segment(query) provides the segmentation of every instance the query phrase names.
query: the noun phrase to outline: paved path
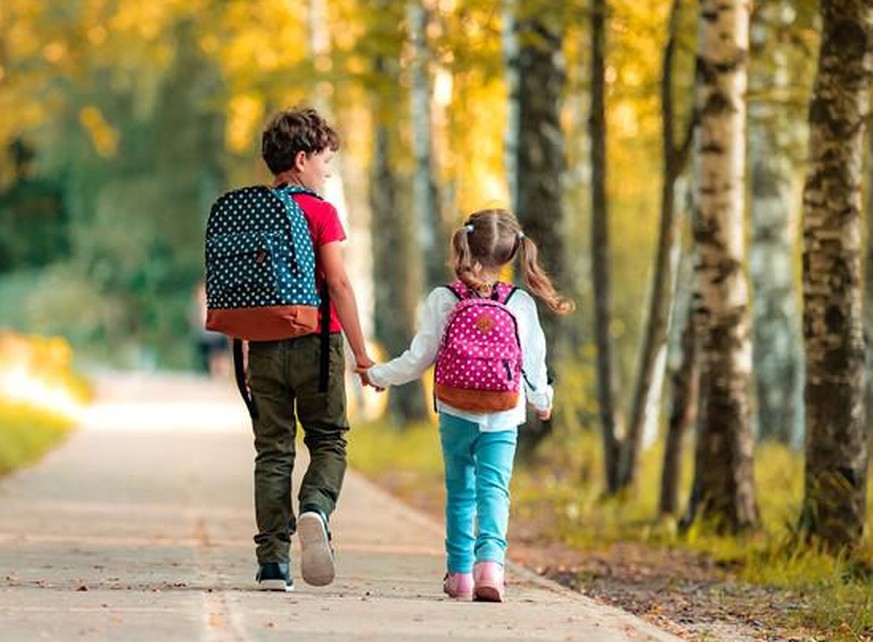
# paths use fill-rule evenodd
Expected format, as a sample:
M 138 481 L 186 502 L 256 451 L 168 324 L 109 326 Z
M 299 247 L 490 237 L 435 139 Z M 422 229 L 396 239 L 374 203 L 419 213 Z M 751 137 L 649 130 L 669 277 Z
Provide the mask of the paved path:
M 506 604 L 458 603 L 444 598 L 439 588 L 442 574 L 441 526 L 399 503 L 358 475 L 350 474 L 332 524 L 339 557 L 337 579 L 330 587 L 312 588 L 298 580 L 294 594 L 268 593 L 253 590 L 251 439 L 241 405 L 229 387 L 182 377 L 155 379 L 128 378 L 101 385 L 98 402 L 85 413 L 81 430 L 37 466 L 0 481 L 0 642 L 56 640 L 66 642 L 95 640 L 192 642 L 335 641 L 419 642 L 445 640 L 510 642 L 520 640 L 608 642 L 677 640 L 626 613 L 602 606 L 516 567 L 508 568 L 509 600 Z

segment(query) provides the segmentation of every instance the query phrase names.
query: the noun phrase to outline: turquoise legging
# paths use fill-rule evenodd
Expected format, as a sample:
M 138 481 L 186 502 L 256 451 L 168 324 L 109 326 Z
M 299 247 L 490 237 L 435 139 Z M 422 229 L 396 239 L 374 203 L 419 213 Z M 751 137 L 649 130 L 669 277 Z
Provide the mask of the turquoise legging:
M 446 502 L 446 537 L 447 567 L 450 572 L 471 572 L 474 562 L 493 561 L 503 564 L 507 545 L 506 538 L 510 502 L 509 489 L 517 438 L 516 429 L 494 432 L 481 432 L 475 423 L 444 413 L 440 413 L 440 433 L 445 466 Z

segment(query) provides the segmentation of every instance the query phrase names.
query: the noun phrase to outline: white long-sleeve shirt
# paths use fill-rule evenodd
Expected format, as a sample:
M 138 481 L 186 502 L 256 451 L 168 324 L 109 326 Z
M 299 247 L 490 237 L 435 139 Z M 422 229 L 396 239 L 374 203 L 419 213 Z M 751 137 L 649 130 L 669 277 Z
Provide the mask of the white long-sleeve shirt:
M 546 344 L 534 301 L 527 292 L 518 289 L 508 301 L 507 307 L 516 317 L 522 351 L 524 378 L 516 407 L 510 410 L 488 413 L 475 413 L 458 409 L 441 402 L 436 403 L 438 411 L 466 419 L 479 425 L 480 431 L 496 431 L 514 429 L 526 420 L 526 403 L 532 404 L 537 410 L 544 411 L 552 407 L 553 389 L 548 382 L 546 366 Z M 400 356 L 388 362 L 372 366 L 368 371 L 369 380 L 378 387 L 384 387 L 400 385 L 419 378 L 435 361 L 441 337 L 448 317 L 458 300 L 457 296 L 445 287 L 437 287 L 428 296 L 424 304 L 417 332 L 408 349 Z

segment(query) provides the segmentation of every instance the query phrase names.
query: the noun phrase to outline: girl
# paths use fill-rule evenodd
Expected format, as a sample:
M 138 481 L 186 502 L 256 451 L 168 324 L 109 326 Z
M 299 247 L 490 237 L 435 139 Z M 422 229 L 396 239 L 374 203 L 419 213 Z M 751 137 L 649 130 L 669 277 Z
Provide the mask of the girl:
M 437 362 L 437 406 L 442 450 L 445 462 L 447 571 L 442 590 L 452 598 L 502 602 L 504 597 L 504 566 L 509 507 L 509 489 L 519 424 L 524 423 L 526 402 L 532 405 L 542 420 L 550 419 L 553 391 L 547 380 L 545 341 L 533 299 L 528 293 L 497 281 L 502 268 L 519 258 L 519 269 L 526 287 L 556 313 L 565 314 L 575 309 L 572 302 L 559 296 L 537 259 L 537 246 L 524 235 L 515 216 L 502 208 L 475 212 L 452 237 L 452 265 L 458 281 L 450 287 L 439 286 L 428 295 L 418 330 L 409 348 L 400 357 L 362 371 L 366 381 L 378 388 L 400 385 L 420 377 L 427 368 Z M 440 370 L 447 339 L 443 335 L 451 314 L 453 328 L 462 306 L 491 299 L 503 305 L 484 303 L 486 320 L 474 316 L 473 326 L 465 330 L 464 339 L 476 333 L 473 328 L 498 335 L 506 328 L 512 329 L 503 336 L 512 336 L 515 346 L 492 349 L 490 356 L 506 367 L 498 370 L 502 384 L 518 375 L 515 389 L 496 394 L 501 397 L 501 410 L 483 410 L 482 403 L 487 395 L 477 390 L 440 394 L 446 389 Z M 468 367 L 455 361 L 456 371 L 467 371 Z M 518 365 L 512 364 L 509 355 L 518 355 Z M 509 313 L 509 320 L 498 318 Z

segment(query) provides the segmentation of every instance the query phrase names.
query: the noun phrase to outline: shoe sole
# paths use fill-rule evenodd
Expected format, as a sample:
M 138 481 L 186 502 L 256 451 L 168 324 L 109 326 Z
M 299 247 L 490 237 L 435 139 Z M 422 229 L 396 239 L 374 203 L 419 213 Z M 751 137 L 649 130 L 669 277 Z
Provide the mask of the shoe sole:
M 503 602 L 503 595 L 497 588 L 489 586 L 481 586 L 475 588 L 474 601 L 491 602 Z
M 258 582 L 258 587 L 260 590 L 271 591 L 275 591 L 292 592 L 294 589 L 293 585 L 287 585 L 285 581 L 280 579 L 274 579 L 272 580 L 263 580 Z
M 305 582 L 314 586 L 324 586 L 329 584 L 335 579 L 335 565 L 326 530 L 321 518 L 317 515 L 304 513 L 298 520 L 297 529 L 301 544 L 301 574 Z
M 454 592 L 450 590 L 444 585 L 443 588 L 443 593 L 452 599 L 457 600 L 464 601 L 468 601 L 473 600 L 473 592 Z

